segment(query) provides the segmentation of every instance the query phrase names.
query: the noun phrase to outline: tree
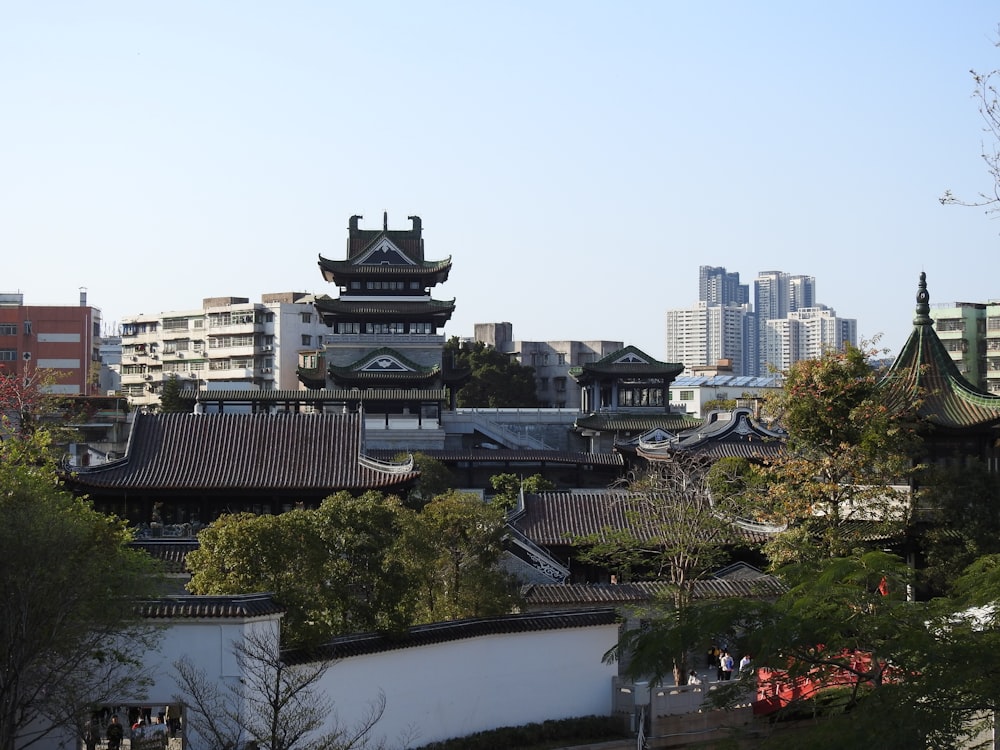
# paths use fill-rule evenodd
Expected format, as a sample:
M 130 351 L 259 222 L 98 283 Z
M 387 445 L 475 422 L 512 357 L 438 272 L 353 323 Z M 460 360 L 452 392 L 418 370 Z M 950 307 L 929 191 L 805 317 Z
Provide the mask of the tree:
M 406 497 L 406 506 L 413 508 L 420 509 L 436 496 L 446 493 L 454 487 L 455 479 L 451 472 L 444 463 L 421 452 L 412 453 L 414 467 L 420 474 L 416 484 Z M 408 454 L 402 453 L 396 455 L 395 459 L 400 463 L 408 459 Z
M 23 376 L 0 368 L 0 442 L 5 448 L 4 458 L 9 461 L 52 464 L 60 458 L 60 451 L 77 434 L 69 425 L 70 417 L 67 398 L 55 392 L 53 388 L 57 381 L 52 371 L 26 366 Z
M 452 491 L 434 498 L 421 512 L 419 537 L 424 538 L 428 556 L 423 601 L 426 608 L 419 618 L 428 622 L 467 617 L 482 617 L 510 612 L 515 603 L 516 585 L 498 567 L 503 548 L 506 514 L 502 507 L 492 503 L 485 503 L 475 494 Z
M 136 617 L 135 602 L 156 593 L 157 581 L 152 557 L 127 546 L 131 536 L 122 522 L 94 511 L 87 503 L 62 490 L 51 466 L 7 461 L 13 439 L 5 441 L 0 466 L 0 601 L 4 602 L 0 622 L 0 750 L 13 750 L 16 738 L 30 728 L 42 733 L 18 740 L 18 747 L 27 747 L 57 729 L 80 730 L 91 705 L 130 693 L 141 693 L 144 677 L 140 657 L 150 644 L 150 633 Z
M 780 535 L 766 549 L 776 564 L 805 555 L 845 556 L 862 541 L 855 532 L 858 520 L 866 521 L 865 533 L 871 535 L 873 525 L 884 535 L 902 532 L 910 521 L 907 489 L 919 440 L 913 415 L 894 413 L 880 399 L 877 374 L 860 348 L 848 346 L 844 351 L 827 350 L 819 359 L 798 361 L 787 371 L 783 390 L 769 404 L 788 434 L 786 449 L 780 456 L 768 460 L 765 470 L 766 493 L 757 498 L 761 510 L 790 525 L 790 534 Z M 806 539 L 808 544 L 788 543 Z
M 196 734 L 213 747 L 248 747 L 252 743 L 265 750 L 345 750 L 371 746 L 370 733 L 384 711 L 385 699 L 382 693 L 371 703 L 369 713 L 348 727 L 335 720 L 333 728 L 324 730 L 330 716 L 337 716 L 332 700 L 324 698 L 319 684 L 335 662 L 314 656 L 301 661 L 290 659 L 281 651 L 279 633 L 260 629 L 246 631 L 243 640 L 233 644 L 233 652 L 242 676 L 239 682 L 221 682 L 209 679 L 205 671 L 185 656 L 173 664 L 181 694 L 174 699 L 187 705 L 187 722 Z
M 534 367 L 519 364 L 510 356 L 482 342 L 471 344 L 462 344 L 457 337 L 452 337 L 445 346 L 445 356 L 451 356 L 457 368 L 470 368 L 472 380 L 459 391 L 457 402 L 462 407 L 538 407 Z
M 200 547 L 188 555 L 187 563 L 192 576 L 187 588 L 197 594 L 233 594 L 270 590 L 288 611 L 283 633 L 289 646 L 318 643 L 336 634 L 371 630 L 392 631 L 412 623 L 415 595 L 411 585 L 414 579 L 404 541 L 409 511 L 394 497 L 371 491 L 357 498 L 344 491 L 326 499 L 317 510 L 294 510 L 277 516 L 244 514 L 225 515 L 199 533 Z
M 669 600 L 657 602 L 655 606 L 667 612 L 672 622 L 684 623 L 692 606 L 695 582 L 713 571 L 728 554 L 727 548 L 740 541 L 734 522 L 743 515 L 738 497 L 716 504 L 710 490 L 710 464 L 699 457 L 677 451 L 669 461 L 653 467 L 648 473 L 630 479 L 625 485 L 627 493 L 623 502 L 627 528 L 609 528 L 597 535 L 580 538 L 577 542 L 590 548 L 580 557 L 616 569 L 619 580 L 627 581 L 635 577 L 669 582 Z M 676 684 L 685 684 L 688 673 L 688 653 L 705 635 L 705 631 L 675 630 L 674 635 L 680 635 L 661 656 L 669 664 Z
M 981 142 L 981 156 L 993 184 L 990 192 L 980 192 L 975 200 L 965 200 L 958 198 L 948 189 L 939 200 L 944 205 L 958 205 L 978 207 L 985 207 L 987 213 L 995 213 L 1000 210 L 1000 98 L 996 83 L 1000 76 L 1000 68 L 983 73 L 970 70 L 974 82 L 973 99 L 977 101 L 979 111 L 984 124 L 983 132 L 987 134 L 989 142 Z M 1000 47 L 1000 41 L 996 41 L 995 46 Z
M 523 478 L 511 473 L 503 473 L 490 476 L 489 481 L 496 494 L 492 498 L 493 504 L 508 510 L 516 507 L 520 493 L 537 493 L 555 489 L 555 484 L 539 474 Z
M 982 556 L 1000 553 L 1000 478 L 980 462 L 967 462 L 960 467 L 948 466 L 926 466 L 919 474 L 918 504 L 923 515 L 922 532 L 919 536 L 923 561 L 919 579 L 927 593 L 938 596 L 947 594 L 964 569 Z
M 160 411 L 163 413 L 185 413 L 190 411 L 189 404 L 180 398 L 181 388 L 181 382 L 176 373 L 173 373 L 164 379 L 160 397 Z
M 765 693 L 796 683 L 801 690 L 772 716 L 776 721 L 806 718 L 793 732 L 775 734 L 760 745 L 769 748 L 824 748 L 864 747 L 876 737 L 880 746 L 901 750 L 917 747 L 958 747 L 976 731 L 983 711 L 997 705 L 1000 635 L 996 622 L 963 615 L 967 603 L 955 598 L 921 603 L 906 600 L 905 592 L 911 573 L 901 558 L 879 551 L 802 561 L 779 571 L 788 588 L 776 601 L 735 599 L 695 603 L 682 619 L 665 612 L 625 634 L 608 659 L 628 651 L 632 659 L 625 669 L 630 676 L 659 680 L 669 673 L 671 651 L 694 633 L 713 633 L 727 640 L 736 653 L 750 654 L 757 679 L 752 685 Z M 968 569 L 968 589 L 982 601 L 995 601 L 1000 588 L 995 557 L 993 564 Z M 718 685 L 710 702 L 719 708 L 746 701 L 747 681 Z

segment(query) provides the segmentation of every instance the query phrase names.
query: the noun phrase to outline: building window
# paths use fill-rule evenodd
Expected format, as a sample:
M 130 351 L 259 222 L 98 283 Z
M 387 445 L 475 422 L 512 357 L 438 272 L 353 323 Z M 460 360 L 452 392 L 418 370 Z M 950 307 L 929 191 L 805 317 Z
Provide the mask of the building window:
M 304 311 L 301 315 L 301 322 L 305 324 L 312 324 L 312 314 Z
M 31 335 L 32 331 L 32 321 L 24 321 L 23 323 L 24 335 Z
M 312 336 L 304 333 L 301 337 L 301 346 L 312 346 Z
M 557 364 L 560 365 L 566 365 L 566 354 L 564 353 L 558 353 L 557 356 Z
M 566 377 L 557 377 L 553 380 L 556 392 L 566 392 Z
M 538 379 L 538 386 L 540 391 L 547 391 L 549 387 L 549 379 L 544 377 Z
M 342 334 L 360 334 L 360 323 L 356 322 L 339 322 L 335 324 L 335 333 Z
M 17 335 L 17 324 L 0 324 L 0 335 Z
M 682 401 L 694 401 L 694 390 L 681 390 L 679 393 L 679 399 Z
M 0 349 L 0 361 L 17 361 L 17 351 L 14 349 Z

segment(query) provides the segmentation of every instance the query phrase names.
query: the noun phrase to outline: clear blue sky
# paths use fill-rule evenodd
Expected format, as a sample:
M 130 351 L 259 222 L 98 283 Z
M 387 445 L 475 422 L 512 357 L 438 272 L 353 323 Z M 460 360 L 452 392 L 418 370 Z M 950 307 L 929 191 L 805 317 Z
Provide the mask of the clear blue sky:
M 1000 8 L 995 2 L 546 2 L 6 2 L 0 3 L 0 291 L 22 291 L 28 304 L 75 304 L 82 286 L 109 323 L 128 315 L 200 307 L 202 297 L 297 290 L 333 294 L 316 269 L 317 255 L 343 259 L 348 216 L 363 214 L 362 226 L 407 228 L 410 213 L 423 217 L 427 258 L 455 260 L 451 278 L 433 296 L 458 301 L 447 335 L 471 335 L 476 322 L 511 321 L 516 339 L 615 339 L 664 356 L 665 310 L 696 302 L 698 265 L 723 265 L 750 283 L 761 269 L 814 275 L 819 301 L 858 321 L 860 334 L 898 350 L 911 327 L 918 275 L 926 270 L 932 303 L 1000 299 L 1000 223 L 977 208 L 941 207 L 937 198 L 947 189 L 971 198 L 993 188 L 979 155 L 983 134 L 968 70 L 1000 68 L 997 34 Z

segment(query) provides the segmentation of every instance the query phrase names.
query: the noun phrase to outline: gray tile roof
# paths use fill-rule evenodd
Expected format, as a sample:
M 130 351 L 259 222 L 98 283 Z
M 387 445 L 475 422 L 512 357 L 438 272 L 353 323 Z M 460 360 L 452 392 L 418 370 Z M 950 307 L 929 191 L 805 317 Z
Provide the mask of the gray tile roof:
M 327 492 L 374 489 L 390 491 L 407 486 L 420 475 L 414 470 L 375 464 L 363 456 L 363 416 L 356 414 L 137 414 L 124 458 L 101 465 L 78 469 L 66 482 L 76 488 L 174 490 L 244 490 L 251 492 L 311 490 Z
M 583 605 L 616 606 L 633 603 L 647 602 L 655 598 L 669 596 L 671 588 L 667 582 L 651 581 L 619 584 L 530 584 L 521 590 L 527 607 L 585 606 Z M 780 595 L 786 588 L 776 577 L 761 574 L 758 578 L 733 580 L 720 578 L 712 578 L 694 581 L 693 595 L 695 599 L 748 598 L 766 598 Z
M 145 619 L 202 619 L 207 618 L 230 619 L 246 619 L 280 614 L 286 611 L 274 601 L 272 593 L 256 593 L 241 595 L 219 596 L 174 596 L 143 602 L 138 605 L 138 614 Z

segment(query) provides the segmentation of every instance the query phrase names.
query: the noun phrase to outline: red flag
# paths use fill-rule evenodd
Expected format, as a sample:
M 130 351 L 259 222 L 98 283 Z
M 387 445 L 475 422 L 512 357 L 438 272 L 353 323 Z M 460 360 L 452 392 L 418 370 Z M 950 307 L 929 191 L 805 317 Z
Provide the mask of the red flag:
M 878 587 L 879 593 L 883 596 L 887 596 L 889 592 L 889 588 L 887 582 L 886 576 L 883 576 Z

